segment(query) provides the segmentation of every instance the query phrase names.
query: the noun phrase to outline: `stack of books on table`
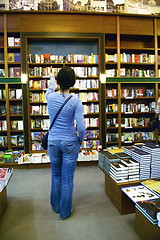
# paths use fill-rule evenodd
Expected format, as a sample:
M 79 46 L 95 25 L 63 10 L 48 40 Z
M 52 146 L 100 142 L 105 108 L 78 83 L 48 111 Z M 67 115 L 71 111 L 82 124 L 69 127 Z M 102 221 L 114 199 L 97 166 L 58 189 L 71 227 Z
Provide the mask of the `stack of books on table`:
M 113 163 L 120 162 L 120 158 L 116 156 L 116 155 L 109 152 L 109 151 L 105 151 L 103 152 L 104 158 L 104 165 L 103 169 L 109 176 L 110 174 L 111 163 Z
M 110 165 L 109 175 L 118 183 L 124 182 L 128 182 L 128 167 L 124 164 L 121 162 L 111 162 Z
M 130 156 L 132 157 L 133 152 L 137 149 L 136 148 L 132 146 L 126 146 L 128 147 L 124 147 L 124 153 L 125 153 Z
M 147 143 L 143 145 L 142 146 L 142 150 L 151 154 L 151 174 L 150 178 L 155 178 L 160 177 L 160 147 L 153 143 Z
M 7 184 L 13 172 L 13 169 L 11 168 L 0 168 L 0 192 L 2 192 L 2 191 Z
M 150 177 L 150 172 L 151 158 L 151 154 L 137 148 L 133 147 L 133 150 L 132 147 L 130 151 L 132 152 L 131 154 L 132 158 L 138 162 L 139 162 L 140 166 L 139 164 L 140 170 L 140 180 L 147 179 L 151 178 Z M 124 149 L 129 149 L 127 148 L 126 148 Z
M 139 180 L 139 163 L 131 158 L 131 156 L 130 156 L 124 152 L 120 153 L 117 153 L 115 154 L 121 158 L 121 161 L 124 165 L 128 167 L 128 181 L 135 181 Z
M 140 176 L 139 175 L 139 162 L 136 161 L 132 159 L 121 159 L 121 161 L 124 165 L 128 167 L 128 181 L 138 181 Z
M 157 215 L 158 212 L 160 212 L 160 198 L 156 198 L 156 199 L 141 201 L 140 201 L 136 203 L 136 207 L 149 221 L 153 224 L 158 224 Z

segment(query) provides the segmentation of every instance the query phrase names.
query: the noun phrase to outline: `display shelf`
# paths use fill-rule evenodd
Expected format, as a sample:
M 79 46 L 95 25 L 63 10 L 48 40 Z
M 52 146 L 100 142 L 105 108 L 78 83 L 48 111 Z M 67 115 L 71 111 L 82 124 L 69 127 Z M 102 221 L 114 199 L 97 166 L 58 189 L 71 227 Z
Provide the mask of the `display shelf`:
M 151 223 L 137 208 L 136 210 L 135 227 L 135 229 L 137 233 L 141 239 L 142 240 L 159 240 L 160 236 L 160 228 L 158 226 Z

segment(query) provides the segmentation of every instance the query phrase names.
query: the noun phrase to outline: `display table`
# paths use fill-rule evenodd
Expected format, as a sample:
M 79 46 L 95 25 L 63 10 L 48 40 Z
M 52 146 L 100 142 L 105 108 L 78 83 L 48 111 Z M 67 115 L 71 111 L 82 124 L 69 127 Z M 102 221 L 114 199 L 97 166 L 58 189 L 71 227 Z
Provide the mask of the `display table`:
M 151 223 L 137 208 L 136 210 L 136 214 L 135 225 L 135 229 L 137 233 L 141 239 L 142 240 L 160 240 L 160 228 L 158 226 Z
M 5 186 L 3 190 L 2 191 L 1 193 L 0 191 L 0 221 L 6 209 L 7 205 L 7 191 Z
M 116 183 L 109 175 L 105 173 L 105 192 L 109 198 L 110 199 L 121 214 L 125 214 L 134 213 L 135 211 L 135 203 L 120 189 L 123 187 L 138 185 L 139 185 L 140 182 L 138 181 L 122 183 Z

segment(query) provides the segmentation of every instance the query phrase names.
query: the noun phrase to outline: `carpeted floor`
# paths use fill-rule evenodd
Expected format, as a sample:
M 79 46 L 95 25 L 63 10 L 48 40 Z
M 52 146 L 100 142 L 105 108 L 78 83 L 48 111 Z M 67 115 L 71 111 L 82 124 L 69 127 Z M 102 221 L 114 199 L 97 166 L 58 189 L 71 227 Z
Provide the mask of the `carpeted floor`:
M 79 166 L 76 170 L 75 178 L 74 197 L 73 203 L 74 211 L 72 216 L 68 219 L 63 221 L 59 219 L 59 215 L 53 212 L 50 206 L 49 200 L 50 190 L 50 169 L 20 169 L 14 170 L 12 179 L 11 180 L 7 187 L 8 199 L 8 206 L 6 211 L 0 224 L 0 240 L 82 240 L 140 240 L 135 231 L 135 214 L 120 215 L 117 210 L 105 194 L 104 189 L 104 175 L 97 166 Z

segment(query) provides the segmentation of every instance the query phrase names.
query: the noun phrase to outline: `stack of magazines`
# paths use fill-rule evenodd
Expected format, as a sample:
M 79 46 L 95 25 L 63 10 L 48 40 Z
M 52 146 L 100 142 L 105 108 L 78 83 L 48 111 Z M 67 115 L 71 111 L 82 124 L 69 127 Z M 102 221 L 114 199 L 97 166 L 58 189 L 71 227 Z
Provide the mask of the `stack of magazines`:
M 2 192 L 2 191 L 7 184 L 13 172 L 13 169 L 11 168 L 0 168 L 0 192 Z

